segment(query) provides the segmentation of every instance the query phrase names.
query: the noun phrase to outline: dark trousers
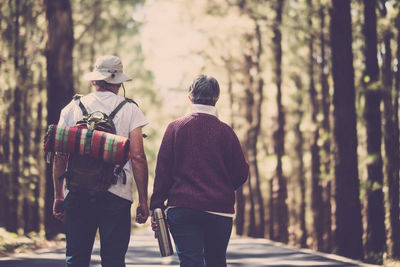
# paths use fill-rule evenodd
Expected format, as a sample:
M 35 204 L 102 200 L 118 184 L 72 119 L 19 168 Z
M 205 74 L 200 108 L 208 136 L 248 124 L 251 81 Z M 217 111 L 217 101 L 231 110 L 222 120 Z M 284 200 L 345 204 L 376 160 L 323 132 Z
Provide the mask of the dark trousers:
M 179 257 L 181 267 L 200 267 L 204 266 L 211 267 L 222 267 L 227 266 L 226 261 L 226 252 L 232 229 L 232 218 L 221 216 L 186 208 L 177 208 L 168 209 L 167 215 L 171 233 L 174 240 L 177 253 Z
M 129 244 L 131 223 L 131 213 L 130 215 L 131 202 L 115 195 L 109 192 L 100 193 L 93 197 L 84 194 L 69 192 L 64 202 L 66 214 L 66 258 L 67 266 L 74 267 L 88 267 L 97 230 L 99 229 L 101 251 L 100 249 L 101 263 L 103 267 L 125 267 L 125 255 Z

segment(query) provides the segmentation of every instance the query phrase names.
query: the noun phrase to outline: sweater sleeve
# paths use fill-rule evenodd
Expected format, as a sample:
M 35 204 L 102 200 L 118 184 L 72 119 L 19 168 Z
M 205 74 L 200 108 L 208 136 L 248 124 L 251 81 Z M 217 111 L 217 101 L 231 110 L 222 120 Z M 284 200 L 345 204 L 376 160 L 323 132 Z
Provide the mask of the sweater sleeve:
M 232 154 L 232 180 L 235 191 L 236 190 L 242 185 L 245 183 L 248 178 L 249 174 L 249 166 L 245 158 L 242 150 L 241 145 L 235 133 L 233 131 Z
M 155 173 L 155 177 L 153 189 L 153 193 L 151 197 L 150 206 L 151 211 L 156 208 L 164 208 L 164 202 L 168 197 L 168 193 L 172 185 L 173 180 L 172 180 L 174 160 L 174 131 L 171 123 L 167 128 L 165 133 L 159 150 L 156 167 Z

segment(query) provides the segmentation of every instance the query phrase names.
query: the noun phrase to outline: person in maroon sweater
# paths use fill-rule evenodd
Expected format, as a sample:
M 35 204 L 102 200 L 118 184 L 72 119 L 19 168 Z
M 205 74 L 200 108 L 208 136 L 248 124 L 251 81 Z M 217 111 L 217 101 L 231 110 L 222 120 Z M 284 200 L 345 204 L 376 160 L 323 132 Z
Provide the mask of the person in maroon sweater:
M 232 223 L 234 215 L 235 191 L 247 180 L 249 168 L 242 151 L 240 143 L 232 128 L 218 119 L 215 105 L 219 97 L 220 88 L 217 81 L 213 77 L 200 75 L 193 82 L 189 89 L 189 98 L 192 103 L 191 114 L 170 123 L 164 135 L 158 156 L 153 192 L 149 209 L 161 208 L 166 209 L 168 222 L 180 262 L 180 266 L 187 267 L 219 267 L 226 266 L 226 252 L 232 229 Z M 157 231 L 158 226 L 153 217 L 152 224 L 153 231 Z

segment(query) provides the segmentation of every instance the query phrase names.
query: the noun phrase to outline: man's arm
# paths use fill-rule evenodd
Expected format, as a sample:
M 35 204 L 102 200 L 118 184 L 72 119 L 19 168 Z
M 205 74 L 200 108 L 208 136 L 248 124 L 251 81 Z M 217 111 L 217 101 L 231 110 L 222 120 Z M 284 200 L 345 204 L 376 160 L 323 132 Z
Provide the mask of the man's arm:
M 148 170 L 147 161 L 143 146 L 142 130 L 140 126 L 132 131 L 129 135 L 130 143 L 130 159 L 132 164 L 132 168 L 134 177 L 138 192 L 139 203 L 137 208 L 136 221 L 139 223 L 145 223 L 149 215 L 148 202 L 148 189 L 147 191 L 148 183 Z
M 65 219 L 64 202 L 64 179 L 60 179 L 60 177 L 64 174 L 68 157 L 68 155 L 60 153 L 56 153 L 54 157 L 53 168 L 53 177 L 54 191 L 53 214 L 54 217 L 62 221 L 66 220 Z

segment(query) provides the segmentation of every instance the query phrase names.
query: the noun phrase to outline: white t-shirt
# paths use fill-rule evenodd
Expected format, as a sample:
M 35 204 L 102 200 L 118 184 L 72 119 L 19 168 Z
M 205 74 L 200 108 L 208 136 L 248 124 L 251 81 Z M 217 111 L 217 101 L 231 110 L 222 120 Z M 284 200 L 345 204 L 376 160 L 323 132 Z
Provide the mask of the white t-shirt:
M 77 121 L 81 119 L 83 115 L 80 107 L 79 106 L 79 101 L 81 101 L 89 113 L 96 111 L 100 111 L 108 115 L 125 99 L 121 96 L 118 96 L 111 92 L 96 91 L 80 98 L 80 100 L 72 100 L 69 104 L 62 109 L 58 126 L 74 126 Z M 113 119 L 116 129 L 116 134 L 122 136 L 129 138 L 129 133 L 138 127 L 142 127 L 148 124 L 148 121 L 142 112 L 136 104 L 128 102 L 121 108 Z M 111 186 L 108 191 L 118 196 L 133 202 L 133 174 L 130 160 L 125 164 L 124 168 L 126 175 L 126 184 L 123 184 L 122 179 L 118 179 L 116 184 Z

